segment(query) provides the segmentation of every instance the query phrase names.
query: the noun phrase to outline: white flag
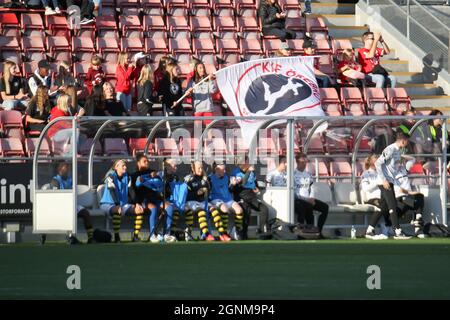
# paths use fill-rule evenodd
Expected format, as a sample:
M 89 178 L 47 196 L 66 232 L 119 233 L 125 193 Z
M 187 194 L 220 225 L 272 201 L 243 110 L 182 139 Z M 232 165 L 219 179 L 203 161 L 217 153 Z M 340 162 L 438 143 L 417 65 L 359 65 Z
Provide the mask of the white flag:
M 303 56 L 272 58 L 250 61 L 232 65 L 216 72 L 216 79 L 222 95 L 232 112 L 236 116 L 325 116 L 321 106 L 320 93 L 313 70 L 314 57 Z M 248 145 L 260 126 L 262 121 L 248 120 L 238 122 L 241 128 L 244 142 Z

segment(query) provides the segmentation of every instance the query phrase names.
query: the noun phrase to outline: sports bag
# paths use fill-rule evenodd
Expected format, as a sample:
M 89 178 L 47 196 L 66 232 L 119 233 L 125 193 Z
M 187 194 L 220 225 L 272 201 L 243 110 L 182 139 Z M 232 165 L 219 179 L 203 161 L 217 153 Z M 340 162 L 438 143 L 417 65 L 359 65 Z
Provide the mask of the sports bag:
M 277 240 L 298 240 L 298 236 L 293 232 L 295 225 L 283 221 L 280 219 L 276 218 L 268 221 L 270 227 L 270 231 L 272 235 L 272 239 Z
M 441 238 L 450 237 L 450 229 L 444 225 L 442 224 L 433 224 L 429 222 L 430 223 L 426 223 L 423 229 L 424 234 L 428 235 L 431 237 Z
M 107 231 L 102 230 L 98 229 L 95 229 L 93 235 L 94 240 L 98 243 L 107 243 L 111 242 L 112 238 L 112 234 Z
M 321 236 L 320 232 L 318 228 L 312 225 L 302 224 L 298 224 L 294 226 L 293 232 L 300 238 L 298 239 L 311 240 L 317 240 L 321 238 Z

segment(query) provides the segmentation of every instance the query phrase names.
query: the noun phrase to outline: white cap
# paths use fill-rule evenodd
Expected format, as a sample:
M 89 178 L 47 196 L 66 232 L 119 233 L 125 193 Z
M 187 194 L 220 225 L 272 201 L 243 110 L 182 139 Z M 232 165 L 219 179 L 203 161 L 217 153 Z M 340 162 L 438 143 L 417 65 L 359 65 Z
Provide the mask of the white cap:
M 135 61 L 133 62 L 137 62 L 140 59 L 145 58 L 147 55 L 142 52 L 138 52 L 140 53 L 135 54 L 133 60 Z

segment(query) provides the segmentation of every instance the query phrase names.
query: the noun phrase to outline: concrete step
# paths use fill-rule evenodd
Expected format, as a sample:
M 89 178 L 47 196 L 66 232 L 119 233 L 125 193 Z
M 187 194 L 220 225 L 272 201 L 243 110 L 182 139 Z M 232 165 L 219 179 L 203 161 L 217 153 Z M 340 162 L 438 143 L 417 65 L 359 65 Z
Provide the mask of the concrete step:
M 354 26 L 342 25 L 340 26 L 329 26 L 329 33 L 331 37 L 336 38 L 347 38 L 358 37 L 361 39 L 362 34 L 370 29 L 366 26 Z
M 414 107 L 421 108 L 438 108 L 450 106 L 450 96 L 446 95 L 410 95 L 410 96 L 412 100 L 412 104 Z
M 405 60 L 400 60 L 386 59 L 385 57 L 381 60 L 381 64 L 387 71 L 394 72 L 408 72 L 409 70 L 409 62 Z
M 442 94 L 444 93 L 441 87 L 440 87 L 435 84 L 413 83 L 397 83 L 397 87 L 401 87 L 405 88 L 409 96 L 410 95 L 437 95 Z
M 313 1 L 312 6 L 312 13 L 317 14 L 354 14 L 355 12 L 355 6 L 354 4 L 342 3 L 314 3 Z M 301 8 L 304 8 L 303 4 Z
M 323 18 L 323 19 L 327 25 L 327 26 L 336 25 L 334 26 L 345 25 L 351 25 L 349 26 L 355 25 L 355 15 L 353 14 L 312 14 L 311 17 L 319 17 Z
M 392 72 L 389 74 L 396 76 L 398 82 L 407 84 L 408 83 L 425 83 L 423 79 L 422 73 L 414 72 Z

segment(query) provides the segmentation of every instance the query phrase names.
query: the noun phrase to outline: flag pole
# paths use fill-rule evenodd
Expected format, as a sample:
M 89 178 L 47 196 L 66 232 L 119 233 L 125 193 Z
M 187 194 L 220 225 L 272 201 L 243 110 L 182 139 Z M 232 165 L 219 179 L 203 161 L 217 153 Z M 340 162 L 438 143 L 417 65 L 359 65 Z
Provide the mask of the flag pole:
M 174 105 L 172 107 L 176 106 L 180 103 L 188 96 L 191 94 L 190 92 L 186 91 L 182 97 L 176 101 Z M 204 78 L 199 82 L 195 84 L 192 88 L 193 89 L 197 88 L 199 85 L 208 80 L 211 79 L 212 75 L 208 75 L 210 76 Z

